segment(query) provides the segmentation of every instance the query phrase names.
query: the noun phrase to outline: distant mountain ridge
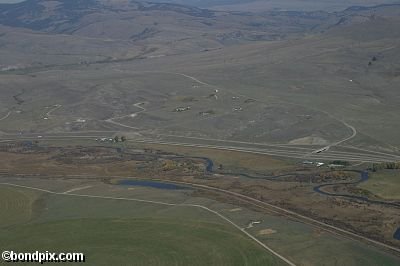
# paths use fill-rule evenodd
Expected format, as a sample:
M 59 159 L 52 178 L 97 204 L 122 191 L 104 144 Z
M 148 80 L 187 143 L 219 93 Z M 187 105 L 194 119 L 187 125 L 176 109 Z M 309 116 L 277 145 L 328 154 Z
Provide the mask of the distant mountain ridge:
M 351 12 L 360 11 L 375 10 L 381 8 L 388 8 L 393 7 L 395 8 L 400 7 L 400 1 L 399 3 L 387 4 L 383 4 L 372 6 L 352 6 L 348 8 L 343 11 L 344 12 L 353 11 Z
M 382 5 L 374 7 L 352 7 L 340 12 L 311 11 L 272 11 L 259 13 L 216 11 L 195 7 L 176 4 L 144 2 L 133 0 L 29 0 L 16 4 L 0 4 L 0 24 L 9 27 L 16 27 L 54 34 L 65 34 L 104 39 L 121 40 L 126 40 L 146 46 L 151 46 L 163 50 L 167 47 L 175 52 L 182 52 L 217 49 L 223 46 L 256 41 L 272 41 L 298 37 L 308 34 L 317 34 L 333 28 L 369 20 L 375 16 L 400 15 L 400 4 Z
M 177 39 L 191 38 L 195 35 L 204 39 L 210 38 L 219 43 L 230 43 L 239 41 L 270 40 L 285 38 L 288 34 L 299 33 L 316 28 L 331 16 L 327 13 L 320 13 L 288 12 L 264 14 L 252 14 L 241 12 L 232 12 L 214 11 L 193 7 L 174 4 L 142 2 L 131 0 L 28 0 L 21 3 L 0 5 L 0 24 L 12 27 L 20 27 L 43 32 L 58 34 L 76 34 L 85 36 L 118 39 L 138 39 L 159 37 L 170 38 L 175 35 Z
M 73 22 L 87 15 L 98 12 L 118 12 L 141 11 L 171 11 L 197 17 L 212 17 L 214 13 L 208 10 L 174 4 L 150 3 L 135 1 L 118 1 L 96 0 L 28 0 L 24 2 L 13 4 L 0 4 L 0 24 L 16 27 L 24 27 L 35 30 L 42 30 L 50 27 L 52 23 L 57 24 L 63 22 Z
M 203 8 L 207 8 L 215 10 L 246 11 L 262 12 L 269 11 L 274 11 L 278 10 L 283 11 L 319 11 L 340 12 L 352 6 L 372 7 L 382 4 L 387 4 L 400 3 L 400 1 L 394 0 L 152 0 L 156 2 L 175 3 L 194 6 Z

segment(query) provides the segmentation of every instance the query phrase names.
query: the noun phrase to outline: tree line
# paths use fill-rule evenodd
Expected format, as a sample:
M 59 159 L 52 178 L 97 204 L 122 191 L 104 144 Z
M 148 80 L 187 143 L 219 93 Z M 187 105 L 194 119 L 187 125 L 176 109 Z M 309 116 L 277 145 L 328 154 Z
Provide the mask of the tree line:
M 372 171 L 375 172 L 379 170 L 388 169 L 400 169 L 400 162 L 386 162 L 384 163 L 374 163 L 371 168 Z

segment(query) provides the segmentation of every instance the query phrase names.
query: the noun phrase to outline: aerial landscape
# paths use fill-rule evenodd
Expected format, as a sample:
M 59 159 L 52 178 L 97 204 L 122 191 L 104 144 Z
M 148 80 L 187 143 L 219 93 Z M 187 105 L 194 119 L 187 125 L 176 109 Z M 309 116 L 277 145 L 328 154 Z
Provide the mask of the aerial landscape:
M 71 259 L 69 264 L 107 265 L 400 265 L 400 26 L 400 1 L 389 0 L 105 0 L 0 0 L 0 249 L 3 254 L 0 264 L 18 260 L 5 258 L 4 253 L 65 252 L 85 254 L 79 263 Z M 18 258 L 29 265 L 37 261 Z

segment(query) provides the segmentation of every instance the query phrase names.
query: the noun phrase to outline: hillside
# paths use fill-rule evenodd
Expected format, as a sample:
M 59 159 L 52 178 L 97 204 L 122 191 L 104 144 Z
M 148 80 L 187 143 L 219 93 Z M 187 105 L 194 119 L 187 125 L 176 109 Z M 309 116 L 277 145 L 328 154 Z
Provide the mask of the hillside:
M 131 112 L 138 108 L 131 105 L 141 101 L 150 102 L 148 115 L 136 119 L 141 128 L 163 132 L 262 142 L 325 143 L 351 136 L 352 132 L 343 120 L 357 129 L 356 138 L 347 142 L 354 145 L 373 147 L 396 151 L 399 144 L 396 136 L 400 126 L 395 117 L 399 103 L 396 87 L 399 75 L 398 54 L 400 5 L 383 5 L 375 7 L 353 7 L 337 13 L 272 11 L 256 14 L 212 11 L 178 5 L 115 1 L 56 1 L 31 0 L 17 5 L 0 5 L 2 23 L 0 39 L 2 58 L 1 66 L 6 88 L 2 102 L 5 114 L 15 103 L 12 97 L 16 86 L 29 93 L 29 99 L 35 99 L 40 95 L 50 95 L 48 100 L 58 104 L 59 87 L 74 100 L 62 99 L 64 119 L 48 124 L 25 124 L 29 130 L 71 130 L 71 126 L 62 125 L 83 116 L 89 122 L 80 129 L 105 129 L 104 120 Z M 227 98 L 217 106 L 208 98 L 214 85 L 224 90 Z M 209 84 L 202 92 L 196 90 L 196 83 L 189 92 L 182 89 L 194 80 L 176 73 L 188 74 Z M 190 105 L 195 111 L 178 117 L 170 111 L 182 105 Z M 257 104 L 249 105 L 233 101 L 238 95 L 242 98 L 258 99 Z M 19 76 L 12 87 L 8 85 L 13 76 L 7 74 L 33 74 L 35 78 Z M 43 99 L 22 104 L 31 113 Z M 62 70 L 67 79 L 59 77 L 56 71 L 50 75 L 41 71 Z M 20 128 L 18 120 L 6 127 L 12 131 Z M 133 127 L 131 119 L 125 118 L 117 123 Z M 376 125 L 387 128 L 383 133 Z M 30 89 L 36 83 L 35 90 Z
M 217 10 L 246 11 L 251 11 L 255 12 L 277 10 L 302 11 L 341 11 L 351 6 L 364 6 L 362 7 L 373 6 L 383 4 L 388 4 L 399 3 L 399 0 L 317 0 L 319 1 L 311 0 L 157 0 L 153 2 L 173 3 L 189 5 Z
M 50 36 L 62 36 L 61 40 L 67 39 L 66 46 L 70 42 L 74 43 L 74 39 L 64 36 L 76 36 L 78 44 L 84 38 L 86 42 L 90 38 L 109 43 L 112 52 L 106 52 L 108 44 L 98 49 L 103 51 L 100 57 L 107 58 L 114 57 L 124 60 L 131 59 L 138 55 L 155 56 L 162 56 L 220 49 L 227 46 L 238 45 L 260 41 L 273 41 L 298 38 L 308 35 L 315 35 L 344 23 L 352 23 L 359 20 L 363 21 L 367 17 L 373 15 L 369 8 L 349 9 L 342 12 L 332 13 L 320 11 L 311 12 L 297 11 L 272 11 L 257 13 L 214 11 L 175 4 L 148 3 L 135 1 L 112 0 L 29 0 L 24 2 L 15 4 L 0 4 L 0 24 L 13 28 L 13 34 L 8 30 L 3 30 L 3 34 L 0 39 L 5 49 L 13 49 L 12 53 L 19 52 L 36 53 L 25 46 L 21 47 L 17 34 L 23 40 L 29 39 L 36 34 L 46 33 Z M 48 47 L 48 49 L 70 49 L 61 43 L 55 47 Z M 114 53 L 116 45 L 130 51 Z M 23 36 L 27 31 L 16 30 L 16 27 L 32 31 L 29 36 Z M 14 45 L 6 46 L 12 38 Z M 114 46 L 113 42 L 121 42 Z M 132 53 L 131 50 L 142 51 Z M 33 43 L 38 38 L 32 38 Z M 45 37 L 54 39 L 58 37 Z
M 131 60 L 137 58 L 155 57 L 220 49 L 227 46 L 237 45 L 259 41 L 270 41 L 293 38 L 320 31 L 340 20 L 336 16 L 322 12 L 277 12 L 254 15 L 245 13 L 218 12 L 172 4 L 143 3 L 132 1 L 104 1 L 93 0 L 87 1 L 73 0 L 63 1 L 29 0 L 24 3 L 0 5 L 0 24 L 2 24 L 0 39 L 3 54 L 2 67 L 28 66 L 33 64 L 71 63 L 122 60 Z
M 271 12 L 256 14 L 252 14 L 240 12 L 220 12 L 173 4 L 162 4 L 131 1 L 81 0 L 59 0 L 55 1 L 37 0 L 29 0 L 18 4 L 0 5 L 0 24 L 7 26 L 25 28 L 36 31 L 54 34 L 64 34 L 104 39 L 127 40 L 135 44 L 146 45 L 151 45 L 153 49 L 168 50 L 173 53 L 214 49 L 229 45 L 246 43 L 255 41 L 276 40 L 299 37 L 305 34 L 318 32 L 340 20 L 337 15 L 324 12 Z

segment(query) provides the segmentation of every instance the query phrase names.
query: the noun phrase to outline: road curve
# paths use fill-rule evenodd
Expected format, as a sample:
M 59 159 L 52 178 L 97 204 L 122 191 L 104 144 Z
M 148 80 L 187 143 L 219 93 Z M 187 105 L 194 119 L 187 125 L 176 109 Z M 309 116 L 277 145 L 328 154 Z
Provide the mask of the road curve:
M 337 118 L 331 114 L 325 111 L 319 110 L 316 111 L 322 112 L 326 114 L 330 117 L 340 122 L 352 131 L 352 135 L 343 139 L 333 143 L 325 147 L 327 150 L 331 147 L 336 146 L 349 140 L 353 139 L 357 135 L 357 131 L 355 127 L 351 125 L 344 121 Z M 250 97 L 246 95 L 235 92 L 204 82 L 193 76 L 191 76 L 187 74 L 176 72 L 164 72 L 162 73 L 166 73 L 178 75 L 188 78 L 200 84 L 216 88 L 220 90 L 223 90 L 228 91 L 233 94 L 239 96 L 251 99 L 258 102 L 262 102 L 257 99 Z
M 114 117 L 104 120 L 105 122 L 112 123 L 112 124 L 127 128 L 137 130 L 140 128 L 130 126 L 125 124 L 114 121 L 114 119 L 118 119 L 123 118 L 130 116 L 134 117 L 135 116 L 141 113 L 146 111 L 146 109 L 145 108 L 141 106 L 142 102 L 141 102 L 134 104 L 134 106 L 142 110 L 126 115 L 115 117 Z
M 0 117 L 0 121 L 7 119 L 11 114 L 13 112 L 9 111 L 6 115 L 1 118 Z
M 352 133 L 351 136 L 345 138 L 322 148 L 312 151 L 311 154 L 313 154 L 327 151 L 328 150 L 332 147 L 337 146 L 356 137 L 357 133 L 358 133 L 355 127 L 342 120 L 337 119 L 331 115 L 329 113 L 328 115 L 344 124 L 344 125 L 350 129 L 351 129 Z M 309 153 L 308 155 L 310 155 Z
M 329 112 L 321 110 L 308 107 L 309 108 L 316 111 L 321 112 L 327 115 L 333 119 L 341 123 L 346 127 L 350 129 L 352 132 L 351 136 L 347 137 L 343 139 L 333 143 L 323 148 L 315 150 L 310 153 L 304 155 L 303 158 L 307 157 L 312 154 L 315 153 L 328 150 L 332 147 L 337 146 L 341 144 L 354 138 L 358 134 L 357 129 L 353 126 L 342 120 L 337 118 Z M 258 99 L 236 92 L 205 82 L 193 76 L 183 73 L 178 72 L 158 71 L 144 71 L 141 73 L 161 73 L 181 76 L 189 79 L 200 84 L 218 89 L 222 91 L 223 90 L 227 91 L 232 94 L 238 96 L 247 98 L 259 102 L 264 103 Z M 127 128 L 130 128 L 130 126 L 118 123 L 113 123 Z M 288 102 L 289 104 L 296 105 L 300 105 L 295 103 Z M 111 123 L 112 119 L 109 119 L 110 121 L 106 120 Z M 136 74 L 141 72 L 135 71 Z

